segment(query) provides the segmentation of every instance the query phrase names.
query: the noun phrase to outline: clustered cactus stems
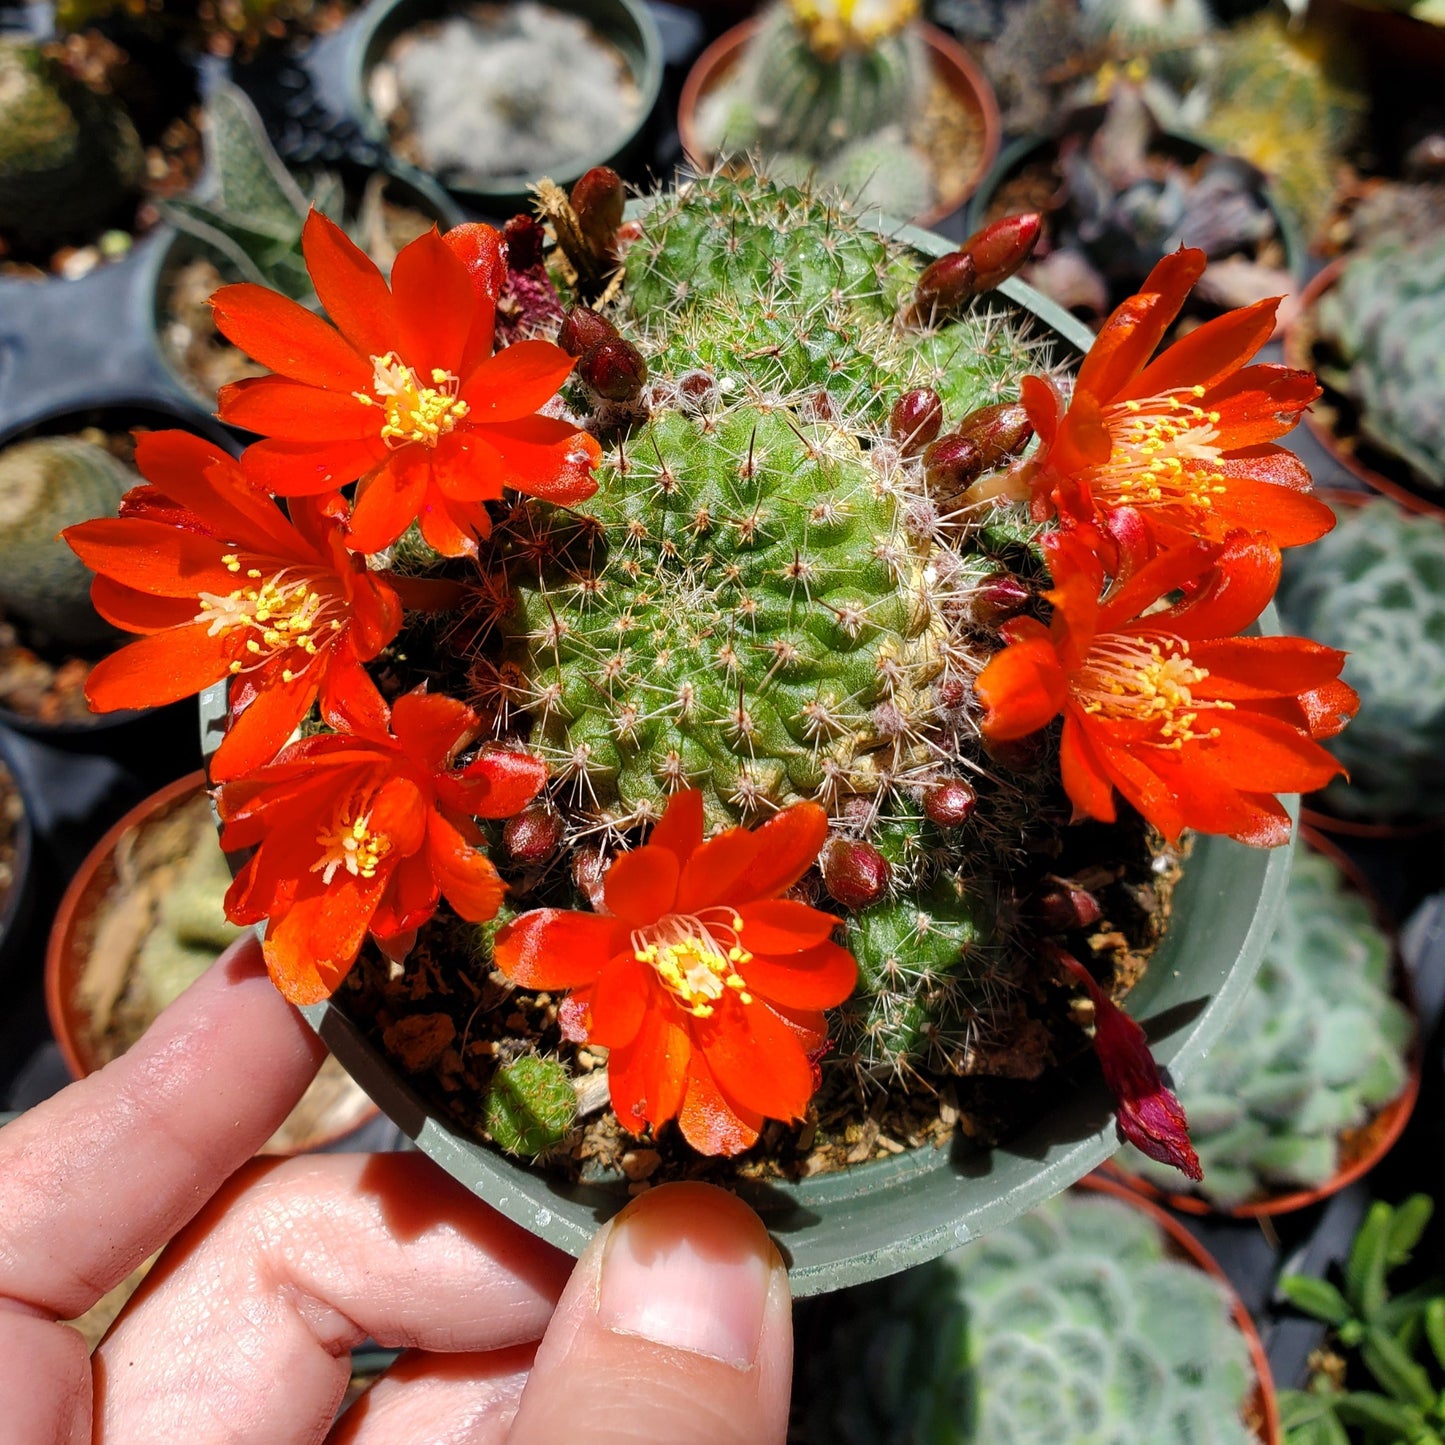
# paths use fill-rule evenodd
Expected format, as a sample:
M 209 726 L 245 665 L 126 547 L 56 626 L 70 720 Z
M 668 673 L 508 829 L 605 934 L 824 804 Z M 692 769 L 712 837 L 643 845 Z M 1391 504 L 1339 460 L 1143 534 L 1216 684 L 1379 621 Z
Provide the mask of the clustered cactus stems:
M 113 220 L 124 203 L 138 193 L 144 170 L 144 153 L 134 126 L 118 102 L 89 88 L 35 42 L 0 35 L 0 230 L 14 241 L 36 249 L 91 236 Z
M 932 1445 L 1031 1445 L 1038 1441 L 1147 1442 L 1151 1445 L 1245 1445 L 1256 1438 L 1244 1421 L 1256 1382 L 1247 1342 L 1235 1324 L 1226 1288 L 1197 1268 L 1175 1257 L 1168 1238 L 1148 1215 L 1116 1199 L 1071 1192 L 935 1263 L 829 1299 L 829 1323 L 800 1366 L 798 1427 L 807 1445 L 897 1445 L 922 1441 Z
M 1366 901 L 1348 889 L 1333 862 L 1300 848 L 1294 860 L 1285 907 L 1263 959 L 1251 1002 L 1181 1091 L 1204 1176 L 1194 1191 L 1224 1210 L 1281 1192 L 1321 1188 L 1340 1173 L 1343 1134 L 1360 1128 L 1404 1090 L 1413 1024 L 1408 1010 L 1394 996 L 1394 962 L 1390 942 L 1373 921 Z M 1127 1145 L 1118 1162 L 1167 1189 L 1176 1179 Z
M 760 152 L 773 175 L 801 182 L 810 174 L 866 203 L 906 217 L 927 209 L 934 197 L 929 162 L 910 134 L 926 100 L 931 77 L 927 50 L 917 27 L 917 0 L 782 0 L 767 10 L 738 67 L 700 107 L 698 120 L 704 143 L 719 157 Z
M 1445 488 L 1445 371 L 1440 360 L 1445 353 L 1445 236 L 1436 234 L 1404 246 L 1389 238 L 1349 258 L 1338 282 L 1321 297 L 1314 314 L 1316 335 L 1328 358 L 1321 368 L 1321 378 L 1349 398 L 1358 410 L 1360 432 L 1368 441 L 1405 465 L 1422 486 L 1436 493 Z
M 91 517 L 116 515 L 123 495 L 137 483 L 137 475 L 99 444 L 72 437 L 41 437 L 12 444 L 0 452 L 0 615 L 25 626 L 32 636 L 64 646 L 85 647 L 115 637 L 114 631 L 96 611 L 90 600 L 91 572 L 57 536 L 62 529 Z
M 1350 654 L 1344 672 L 1362 699 L 1356 724 L 1328 745 L 1348 771 L 1350 780 L 1332 783 L 1322 797 L 1328 808 L 1348 817 L 1396 821 L 1445 815 L 1445 529 L 1435 517 L 1407 513 L 1387 499 L 1373 499 L 1356 506 L 1340 506 L 1336 530 L 1287 561 L 1279 597 L 1280 612 L 1287 624 Z

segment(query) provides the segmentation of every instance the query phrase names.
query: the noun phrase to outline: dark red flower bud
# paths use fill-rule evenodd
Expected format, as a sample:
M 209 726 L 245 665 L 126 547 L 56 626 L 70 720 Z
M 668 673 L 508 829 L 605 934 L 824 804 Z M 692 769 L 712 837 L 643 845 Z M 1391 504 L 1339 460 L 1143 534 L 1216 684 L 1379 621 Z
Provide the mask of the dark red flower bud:
M 601 166 L 587 171 L 575 184 L 570 195 L 570 202 L 584 236 L 599 255 L 615 255 L 617 233 L 623 222 L 625 205 L 625 187 L 619 175 L 609 167 Z
M 544 228 L 533 216 L 518 214 L 505 223 L 502 234 L 508 248 L 508 267 L 514 271 L 527 271 L 542 265 L 545 257 L 546 232 Z
M 709 372 L 702 370 L 693 370 L 682 375 L 676 382 L 680 403 L 686 410 L 701 411 L 707 409 L 715 402 L 718 392 L 716 378 Z
M 903 317 L 905 324 L 916 327 L 930 326 L 957 312 L 977 294 L 977 264 L 972 256 L 961 251 L 949 254 L 931 263 L 920 276 L 913 298 Z
M 604 881 L 607 870 L 610 865 L 609 860 L 605 860 L 600 849 L 594 846 L 578 848 L 573 852 L 571 863 L 571 871 L 574 884 L 587 900 L 590 907 L 595 911 L 600 911 L 604 905 Z
M 1039 896 L 1037 905 L 1039 918 L 1044 931 L 1051 933 L 1064 933 L 1093 926 L 1103 917 L 1102 908 L 1094 895 L 1064 880 L 1052 880 Z
M 983 624 L 995 624 L 1016 615 L 1027 608 L 1034 599 L 1034 592 L 1020 578 L 1005 572 L 1000 572 L 980 583 L 973 595 L 971 613 L 974 621 Z
M 956 433 L 949 433 L 932 442 L 922 453 L 926 485 L 931 493 L 940 500 L 953 500 L 972 483 L 985 469 L 984 454 L 977 443 Z
M 512 858 L 524 863 L 537 863 L 551 857 L 561 845 L 564 831 L 561 816 L 547 803 L 536 801 L 506 821 L 503 831 L 503 844 Z
M 617 335 L 597 343 L 584 352 L 578 363 L 577 374 L 600 398 L 616 402 L 632 401 L 640 394 L 648 376 L 647 364 L 639 350 L 630 342 Z
M 580 357 L 593 346 L 617 336 L 616 328 L 602 315 L 588 306 L 578 304 L 570 307 L 564 316 L 557 340 L 559 346 L 570 355 Z
M 957 435 L 975 443 L 980 448 L 985 469 L 992 469 L 1005 460 L 1021 453 L 1034 434 L 1034 429 L 1026 410 L 1020 403 L 998 403 L 978 409 L 965 418 L 956 429 Z
M 1026 213 L 1002 218 L 983 227 L 964 242 L 959 252 L 972 257 L 976 270 L 975 294 L 991 290 L 1018 271 L 1033 251 L 1041 232 L 1041 216 L 1037 213 Z
M 923 801 L 924 814 L 936 825 L 943 828 L 951 828 L 962 826 L 976 809 L 977 796 L 973 787 L 960 777 L 950 777 L 926 791 Z
M 893 438 L 897 441 L 904 456 L 916 456 L 938 436 L 943 423 L 943 404 L 937 392 L 930 388 L 919 388 L 903 394 L 894 404 L 890 414 L 890 431 Z
M 891 870 L 887 861 L 876 848 L 864 842 L 834 837 L 823 847 L 819 861 L 824 884 L 832 898 L 848 909 L 861 909 L 879 901 L 887 894 Z

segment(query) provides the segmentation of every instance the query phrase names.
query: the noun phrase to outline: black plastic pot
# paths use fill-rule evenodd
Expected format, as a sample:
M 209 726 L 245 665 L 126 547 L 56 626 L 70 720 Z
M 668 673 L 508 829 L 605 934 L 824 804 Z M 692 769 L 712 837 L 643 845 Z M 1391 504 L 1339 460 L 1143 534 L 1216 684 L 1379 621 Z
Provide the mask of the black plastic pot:
M 9 889 L 0 899 L 0 977 L 4 976 L 7 963 L 23 936 L 31 907 L 31 871 L 34 847 L 34 839 L 28 811 L 25 806 L 18 770 L 10 766 L 10 756 L 4 730 L 0 728 L 0 767 L 8 774 L 11 785 L 22 800 L 21 811 L 15 825 L 13 848 L 12 880 Z
M 633 125 L 619 140 L 603 143 L 554 167 L 550 178 L 565 188 L 594 166 L 609 165 L 625 173 L 642 152 L 645 138 L 661 89 L 663 74 L 663 47 L 655 21 L 643 0 L 546 0 L 550 7 L 582 19 L 621 53 L 640 95 L 639 112 Z M 409 28 L 458 12 L 454 0 L 372 0 L 348 26 L 349 32 L 340 62 L 345 75 L 345 103 L 366 134 L 380 143 L 390 142 L 387 127 L 372 106 L 368 91 L 370 75 L 393 41 Z M 501 174 L 483 181 L 450 183 L 447 188 L 465 204 L 487 215 L 503 217 L 532 208 L 530 186 L 542 177 L 526 173 Z

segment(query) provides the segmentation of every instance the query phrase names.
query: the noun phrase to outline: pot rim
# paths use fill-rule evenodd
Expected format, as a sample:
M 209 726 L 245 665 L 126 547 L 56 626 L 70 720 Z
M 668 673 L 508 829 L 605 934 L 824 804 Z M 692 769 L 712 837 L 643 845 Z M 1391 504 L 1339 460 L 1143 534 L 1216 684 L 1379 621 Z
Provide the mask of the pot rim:
M 738 1193 L 761 1212 L 789 1266 L 793 1295 L 801 1297 L 868 1281 L 927 1261 L 1010 1220 L 1077 1181 L 1119 1148 L 1113 1103 L 1095 1069 L 1082 1073 L 1059 1072 L 1060 1096 L 1052 1109 L 999 1148 L 971 1154 L 960 1146 L 919 1149 L 794 1183 L 738 1181 Z M 345 1068 L 418 1147 L 487 1203 L 539 1237 L 573 1255 L 580 1254 L 600 1225 L 627 1202 L 625 1190 L 596 1184 L 571 1184 L 452 1129 L 400 1076 L 341 1009 L 327 1001 L 300 1010 Z M 1206 949 L 1216 964 L 1190 997 L 1175 997 L 1159 1013 L 1153 999 L 1177 972 L 1169 955 L 1185 945 L 1183 924 L 1168 933 L 1133 995 L 1154 1025 L 1159 1062 L 1185 1072 L 1201 1059 L 1246 995 L 1284 896 L 1290 849 L 1254 850 L 1225 838 L 1199 838 L 1176 895 L 1218 915 L 1243 897 L 1246 909 L 1226 946 Z M 1014 277 L 996 292 L 1057 332 L 1067 346 L 1085 352 L 1094 339 L 1080 321 Z M 208 757 L 219 744 L 226 722 L 225 683 L 217 683 L 199 696 L 202 751 Z M 870 221 L 872 227 L 933 258 L 956 250 L 955 243 L 914 226 Z M 1261 620 L 1266 631 L 1277 631 L 1272 606 Z M 1195 928 L 1199 939 L 1218 937 L 1218 929 Z
M 984 133 L 979 162 L 965 188 L 916 217 L 915 225 L 923 228 L 938 224 L 970 203 L 995 166 L 1002 140 L 1002 122 L 994 90 L 983 71 L 958 41 L 938 27 L 924 21 L 919 27 L 936 74 L 944 66 L 960 77 L 974 99 Z M 708 45 L 690 67 L 679 97 L 677 123 L 685 158 L 699 172 L 706 173 L 715 163 L 697 134 L 696 113 L 703 99 L 737 61 L 738 54 L 760 29 L 762 21 L 755 17 L 736 24 Z

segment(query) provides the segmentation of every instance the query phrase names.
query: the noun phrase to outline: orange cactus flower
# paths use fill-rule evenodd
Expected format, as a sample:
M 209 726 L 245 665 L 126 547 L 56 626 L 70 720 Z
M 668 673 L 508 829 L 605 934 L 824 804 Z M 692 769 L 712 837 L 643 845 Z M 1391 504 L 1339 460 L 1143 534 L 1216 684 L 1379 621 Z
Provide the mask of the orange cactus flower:
M 601 453 L 594 439 L 558 418 L 536 414 L 557 392 L 575 363 L 560 347 L 542 340 L 519 341 L 493 356 L 495 302 L 505 271 L 505 254 L 498 233 L 479 225 L 460 227 L 443 238 L 433 229 L 406 246 L 395 259 L 390 290 L 378 269 L 335 224 L 313 211 L 303 230 L 303 251 L 317 293 L 333 325 L 293 301 L 251 283 L 222 287 L 212 299 L 219 331 L 275 374 L 242 381 L 221 389 L 220 418 L 268 438 L 249 447 L 243 463 L 250 478 L 276 495 L 297 496 L 329 491 L 359 480 L 349 545 L 368 554 L 389 546 L 417 519 L 428 544 L 449 557 L 473 553 L 490 528 L 484 502 L 501 497 L 504 485 L 568 506 L 594 493 L 591 471 Z
M 372 572 L 345 545 L 347 508 L 339 492 L 293 501 L 290 519 L 245 477 L 234 460 L 215 446 L 184 431 L 163 431 L 139 437 L 135 462 L 150 484 L 128 492 L 119 517 L 82 522 L 61 535 L 96 574 L 91 596 L 102 617 L 141 638 L 100 661 L 90 673 L 85 693 L 95 711 L 149 707 L 175 701 L 223 679 L 231 679 L 232 725 L 213 761 L 213 776 L 219 781 L 248 772 L 272 760 L 319 695 L 323 714 L 333 727 L 385 727 L 386 706 L 361 663 L 374 657 L 397 635 L 404 614 L 396 592 L 384 575 Z
M 1343 769 L 1315 740 L 1338 732 L 1359 705 L 1354 692 L 1338 678 L 1345 654 L 1301 638 L 1231 636 L 1256 619 L 1274 593 L 1280 556 L 1268 539 L 1236 531 L 1220 544 L 1200 541 L 1168 550 L 1118 577 L 1103 598 L 1103 566 L 1080 532 L 1065 531 L 1046 543 L 1054 579 L 1052 627 L 1031 618 L 1015 619 L 1003 630 L 1008 645 L 991 659 L 974 686 L 987 711 L 981 726 L 986 738 L 1000 742 L 1027 736 L 1063 713 L 1060 758 L 1063 782 L 1078 816 L 1115 820 L 1114 788 L 1172 841 L 1187 827 L 1261 846 L 1278 846 L 1290 838 L 1290 820 L 1274 793 L 1317 790 Z M 1186 600 L 1154 611 L 1150 608 L 1187 587 Z
M 1221 541 L 1233 528 L 1268 534 L 1279 548 L 1311 542 L 1333 527 L 1333 512 L 1310 493 L 1310 476 L 1301 461 L 1274 441 L 1294 427 L 1302 411 L 1322 393 L 1312 374 L 1278 365 L 1246 365 L 1273 332 L 1278 298 L 1235 310 L 1205 323 L 1150 360 L 1205 266 L 1204 252 L 1183 248 L 1160 261 L 1137 293 L 1113 312 L 1080 367 L 1070 404 L 1065 408 L 1056 387 L 1041 377 L 1026 377 L 1020 395 L 1042 443 L 1036 458 L 1024 470 L 1040 520 L 1057 512 L 1077 522 L 1102 522 L 1114 508 L 1134 507 L 1167 545 L 1170 533 Z
M 544 909 L 526 913 L 500 931 L 493 954 L 498 969 L 524 988 L 573 990 L 562 1011 L 570 1037 L 608 1047 L 611 1102 L 621 1124 L 634 1134 L 676 1117 L 686 1140 L 704 1155 L 734 1155 L 754 1144 L 765 1118 L 801 1120 L 817 1084 L 812 1055 L 827 1042 L 823 1009 L 842 1003 L 853 992 L 857 967 L 851 953 L 830 940 L 839 919 L 782 896 L 814 861 L 827 835 L 827 816 L 816 804 L 795 804 L 753 831 L 734 827 L 704 842 L 702 794 L 688 790 L 674 794 L 646 844 L 620 856 L 604 876 L 605 915 Z
M 281 994 L 295 1004 L 317 1003 L 335 991 L 351 968 L 369 932 L 390 957 L 404 957 L 421 925 L 434 914 L 440 895 L 467 921 L 480 922 L 496 916 L 504 889 L 472 819 L 509 817 L 530 803 L 546 781 L 546 764 L 523 751 L 485 751 L 463 768 L 454 767 L 454 758 L 479 732 L 478 716 L 458 700 L 417 690 L 398 699 L 391 712 L 392 734 L 312 736 L 288 746 L 273 764 L 221 788 L 218 799 L 224 849 L 256 849 L 226 894 L 226 916 L 240 925 L 269 920 L 263 949 L 269 970 Z

